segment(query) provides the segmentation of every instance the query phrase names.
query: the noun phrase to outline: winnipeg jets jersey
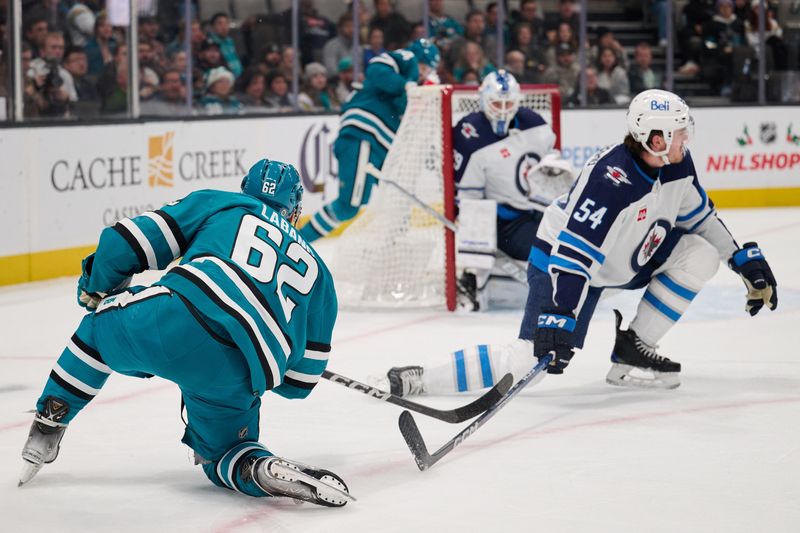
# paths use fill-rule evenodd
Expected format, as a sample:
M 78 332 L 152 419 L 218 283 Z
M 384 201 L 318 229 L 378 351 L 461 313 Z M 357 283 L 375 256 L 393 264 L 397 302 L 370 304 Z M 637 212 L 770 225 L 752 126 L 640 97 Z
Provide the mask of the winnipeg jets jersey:
M 505 209 L 528 211 L 535 209 L 535 204 L 529 198 L 527 175 L 545 155 L 553 150 L 556 138 L 551 128 L 539 114 L 527 108 L 519 108 L 507 136 L 501 137 L 495 134 L 489 121 L 482 112 L 474 112 L 461 119 L 453 129 L 454 164 L 457 198 L 492 199 L 498 202 L 498 215 L 502 216 Z
M 634 277 L 654 255 L 670 231 L 676 228 L 685 232 L 699 234 L 717 248 L 721 259 L 727 261 L 738 247 L 730 234 L 717 216 L 713 204 L 700 184 L 690 154 L 686 154 L 682 162 L 662 167 L 654 179 L 644 172 L 627 148 L 621 144 L 602 151 L 589 160 L 569 193 L 559 198 L 548 207 L 539 228 L 530 259 L 534 266 L 552 275 L 554 304 L 579 314 L 588 287 L 622 287 L 632 281 Z
M 182 256 L 181 264 L 169 270 L 156 284 L 168 288 L 190 304 L 216 333 L 236 344 L 248 361 L 253 390 L 258 395 L 269 389 L 288 398 L 301 398 L 307 396 L 325 369 L 337 310 L 337 302 L 331 275 L 322 260 L 285 219 L 258 199 L 244 194 L 207 190 L 193 192 L 182 200 L 130 219 L 125 219 L 102 231 L 86 291 L 107 292 L 129 276 L 150 269 L 164 269 L 175 259 Z

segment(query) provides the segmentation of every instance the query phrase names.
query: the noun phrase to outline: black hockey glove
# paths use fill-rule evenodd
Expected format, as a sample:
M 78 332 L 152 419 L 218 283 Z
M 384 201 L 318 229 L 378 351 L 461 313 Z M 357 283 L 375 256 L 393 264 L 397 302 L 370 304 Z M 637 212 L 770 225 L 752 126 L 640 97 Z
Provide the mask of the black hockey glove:
M 774 276 L 759 247 L 755 242 L 750 242 L 743 245 L 741 249 L 735 252 L 729 260 L 729 267 L 741 276 L 747 289 L 747 301 L 745 309 L 751 316 L 756 315 L 765 304 L 771 311 L 777 307 L 777 286 Z
M 576 322 L 573 313 L 565 309 L 552 308 L 550 309 L 543 309 L 538 318 L 537 330 L 534 334 L 534 355 L 538 360 L 552 352 L 553 358 L 546 370 L 551 374 L 562 374 L 574 354 L 573 332 Z

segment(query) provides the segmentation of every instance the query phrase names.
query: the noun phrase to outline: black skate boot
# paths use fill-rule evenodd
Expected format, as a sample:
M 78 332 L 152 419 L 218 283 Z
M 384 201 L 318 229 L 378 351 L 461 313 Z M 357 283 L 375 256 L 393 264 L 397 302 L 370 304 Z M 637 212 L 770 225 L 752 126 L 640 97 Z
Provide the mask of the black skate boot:
M 458 279 L 457 286 L 457 290 L 458 296 L 457 300 L 459 307 L 467 311 L 480 311 L 480 303 L 478 299 L 477 276 L 473 273 L 465 270 Z
M 403 367 L 393 367 L 387 373 L 390 386 L 390 391 L 393 395 L 402 397 L 418 395 L 425 393 L 422 377 L 424 370 L 422 366 L 407 366 Z
M 263 490 L 273 496 L 293 498 L 299 502 L 308 502 L 327 507 L 341 507 L 350 501 L 357 501 L 354 497 L 350 495 L 347 486 L 339 476 L 327 470 L 317 468 L 274 456 L 257 458 L 245 468 L 251 468 L 251 474 L 256 484 Z
M 616 338 L 614 348 L 611 356 L 612 366 L 607 375 L 606 379 L 607 383 L 615 385 L 648 388 L 661 388 L 672 389 L 680 386 L 679 373 L 681 369 L 681 364 L 657 354 L 655 346 L 649 346 L 640 339 L 636 332 L 630 329 L 621 330 L 622 315 L 618 310 L 614 310 L 616 321 Z
M 44 413 L 36 413 L 28 438 L 22 452 L 22 456 L 24 463 L 23 469 L 20 475 L 18 486 L 21 486 L 29 481 L 36 475 L 43 465 L 53 462 L 57 458 L 60 447 L 60 443 L 66 429 L 67 425 L 60 422 L 69 411 L 69 406 L 59 398 L 49 397 L 45 400 Z

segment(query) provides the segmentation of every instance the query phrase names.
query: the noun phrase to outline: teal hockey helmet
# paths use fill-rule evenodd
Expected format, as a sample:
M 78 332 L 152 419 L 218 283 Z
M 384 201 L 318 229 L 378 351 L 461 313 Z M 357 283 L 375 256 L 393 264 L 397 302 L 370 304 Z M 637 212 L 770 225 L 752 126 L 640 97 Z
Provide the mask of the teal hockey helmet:
M 253 165 L 241 183 L 241 192 L 257 198 L 276 210 L 285 218 L 294 224 L 298 221 L 302 207 L 303 188 L 299 174 L 293 165 L 267 159 L 262 159 Z
M 440 61 L 440 53 L 438 48 L 430 39 L 421 38 L 411 43 L 407 49 L 414 54 L 418 62 L 422 63 L 430 67 L 431 69 L 436 70 Z

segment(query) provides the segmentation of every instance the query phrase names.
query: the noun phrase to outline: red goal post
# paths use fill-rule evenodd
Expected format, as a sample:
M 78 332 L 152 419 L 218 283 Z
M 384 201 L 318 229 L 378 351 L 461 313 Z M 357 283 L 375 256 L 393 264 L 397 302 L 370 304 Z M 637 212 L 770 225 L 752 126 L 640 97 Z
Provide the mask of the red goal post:
M 451 311 L 456 309 L 456 256 L 454 235 L 410 198 L 393 187 L 383 185 L 373 189 L 371 201 L 337 240 L 331 267 L 340 302 L 344 308 L 409 308 L 444 306 Z M 452 141 L 452 127 L 464 116 L 480 109 L 478 88 L 473 86 L 442 85 L 417 87 L 409 91 L 407 108 L 381 171 L 383 175 L 450 220 L 455 220 L 455 194 Z M 560 149 L 560 118 L 561 104 L 557 86 L 523 85 L 521 106 L 535 110 L 552 126 L 556 135 L 556 147 Z

